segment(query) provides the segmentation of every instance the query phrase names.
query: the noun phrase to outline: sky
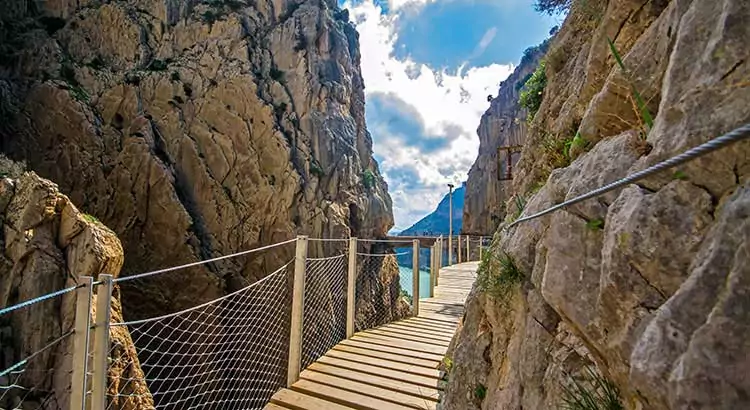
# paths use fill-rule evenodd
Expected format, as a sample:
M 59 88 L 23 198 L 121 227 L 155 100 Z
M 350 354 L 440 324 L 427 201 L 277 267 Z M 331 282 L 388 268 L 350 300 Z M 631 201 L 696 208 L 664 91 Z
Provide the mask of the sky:
M 513 70 L 526 48 L 539 44 L 548 37 L 550 29 L 561 22 L 561 18 L 539 14 L 533 10 L 533 0 L 347 0 L 339 5 L 349 10 L 350 18 L 360 35 L 361 65 L 365 84 L 367 125 L 374 142 L 373 150 L 393 200 L 394 230 L 403 230 L 433 210 L 448 190 L 447 183 L 461 185 L 477 155 L 479 142 L 476 132 L 482 114 L 489 106 L 487 95 L 496 95 L 499 85 Z

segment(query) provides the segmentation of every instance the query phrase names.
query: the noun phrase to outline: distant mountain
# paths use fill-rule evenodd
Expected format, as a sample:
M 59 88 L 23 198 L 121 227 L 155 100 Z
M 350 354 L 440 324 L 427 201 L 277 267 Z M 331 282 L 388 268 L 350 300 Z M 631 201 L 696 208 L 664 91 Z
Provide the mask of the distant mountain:
M 410 227 L 400 232 L 400 236 L 439 235 L 447 235 L 449 230 L 449 198 L 447 193 L 437 207 L 435 211 L 420 220 Z M 462 223 L 464 200 L 465 184 L 453 191 L 453 234 L 455 235 L 461 231 Z

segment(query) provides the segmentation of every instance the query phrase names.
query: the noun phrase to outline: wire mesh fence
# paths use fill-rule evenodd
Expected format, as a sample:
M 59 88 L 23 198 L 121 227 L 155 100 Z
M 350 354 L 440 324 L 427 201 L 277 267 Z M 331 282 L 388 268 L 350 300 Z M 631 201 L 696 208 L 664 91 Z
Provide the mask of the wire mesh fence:
M 325 258 L 311 258 L 306 261 L 305 286 L 304 296 L 301 368 L 305 368 L 322 356 L 335 345 L 346 338 L 348 267 L 347 253 Z
M 73 357 L 75 290 L 80 287 L 75 286 L 60 291 L 13 305 L 4 300 L 2 305 L 10 305 L 0 313 L 0 409 L 66 409 L 70 400 Z M 10 298 L 23 299 L 24 295 L 40 290 L 35 288 L 30 293 L 27 282 L 25 290 L 23 280 L 17 289 L 7 294 Z M 57 286 L 62 283 L 55 283 L 50 286 Z M 40 285 L 36 282 L 32 287 Z
M 411 315 L 410 303 L 403 293 L 400 281 L 400 273 L 395 254 L 391 253 L 377 254 L 357 253 L 357 261 L 358 273 L 356 288 L 356 308 L 355 327 L 357 331 L 374 328 Z
M 132 408 L 187 409 L 261 409 L 270 399 L 271 395 L 286 384 L 290 321 L 289 314 L 289 265 L 285 265 L 273 273 L 247 287 L 210 302 L 172 314 L 138 321 L 113 324 L 111 333 L 120 328 L 129 330 L 137 350 L 137 358 L 125 353 L 127 347 L 113 340 L 109 355 L 107 397 L 108 409 Z

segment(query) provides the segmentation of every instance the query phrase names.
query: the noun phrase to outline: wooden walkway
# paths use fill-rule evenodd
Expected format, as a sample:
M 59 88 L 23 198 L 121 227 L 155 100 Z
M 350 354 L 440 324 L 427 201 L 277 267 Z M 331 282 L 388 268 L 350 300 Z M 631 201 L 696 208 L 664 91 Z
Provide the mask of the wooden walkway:
M 264 409 L 271 410 L 326 410 L 363 409 L 374 410 L 435 409 L 441 387 L 438 367 L 444 356 L 463 312 L 464 303 L 476 275 L 477 261 L 441 268 L 438 285 L 435 289 L 434 298 L 420 299 L 420 311 L 418 316 L 388 324 L 377 328 L 356 333 L 351 339 L 344 340 L 300 374 L 300 380 L 287 389 L 279 390 Z

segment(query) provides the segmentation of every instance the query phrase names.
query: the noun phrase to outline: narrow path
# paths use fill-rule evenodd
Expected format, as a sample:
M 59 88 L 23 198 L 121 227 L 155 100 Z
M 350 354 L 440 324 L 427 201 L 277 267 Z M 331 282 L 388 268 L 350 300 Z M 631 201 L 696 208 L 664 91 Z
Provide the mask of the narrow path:
M 369 410 L 436 409 L 440 389 L 438 368 L 463 313 L 464 303 L 476 275 L 477 261 L 441 268 L 439 281 L 433 297 L 420 300 L 420 312 L 418 316 L 357 333 L 352 338 L 343 341 L 301 373 L 300 380 L 288 389 L 283 389 L 275 394 L 265 409 L 272 410 L 339 410 L 350 409 Z

